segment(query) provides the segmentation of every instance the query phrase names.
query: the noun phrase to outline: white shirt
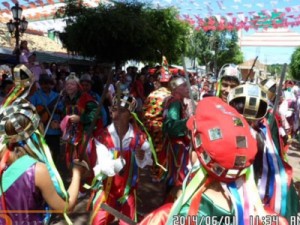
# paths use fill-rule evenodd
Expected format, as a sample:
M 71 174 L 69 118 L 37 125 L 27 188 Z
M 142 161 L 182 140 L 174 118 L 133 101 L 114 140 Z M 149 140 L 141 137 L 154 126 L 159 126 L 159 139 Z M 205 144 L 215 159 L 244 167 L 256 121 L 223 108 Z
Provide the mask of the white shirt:
M 108 176 L 113 176 L 121 170 L 125 164 L 125 160 L 121 158 L 121 156 L 117 159 L 113 160 L 113 152 L 108 150 L 106 146 L 96 141 L 96 146 L 97 160 L 96 164 L 94 168 L 95 175 L 102 173 Z M 152 165 L 153 163 L 149 142 L 146 139 L 143 143 L 139 143 L 141 150 L 145 151 L 144 160 L 139 160 L 135 155 L 136 162 L 139 167 L 143 168 L 148 165 Z M 131 124 L 129 124 L 129 128 L 124 137 L 122 141 L 122 147 L 123 151 L 129 150 L 130 145 L 131 141 L 134 137 L 134 132 L 133 128 Z M 120 140 L 114 125 L 112 122 L 107 128 L 111 136 L 114 145 L 116 150 L 120 150 Z M 119 166 L 123 163 L 122 167 Z

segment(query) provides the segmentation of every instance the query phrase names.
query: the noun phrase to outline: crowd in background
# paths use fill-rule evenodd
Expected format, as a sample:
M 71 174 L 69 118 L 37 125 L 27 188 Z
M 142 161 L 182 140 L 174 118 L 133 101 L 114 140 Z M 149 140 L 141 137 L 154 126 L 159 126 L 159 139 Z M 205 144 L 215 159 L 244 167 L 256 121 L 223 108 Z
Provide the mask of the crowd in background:
M 177 209 L 185 215 L 198 214 L 192 206 L 186 211 L 184 204 L 178 208 L 173 206 L 180 203 L 174 201 L 183 198 L 186 185 L 199 175 L 204 183 L 196 183 L 198 188 L 189 204 L 193 206 L 203 204 L 201 210 L 209 215 L 211 208 L 219 210 L 217 202 L 226 210 L 217 211 L 221 214 L 225 212 L 231 216 L 240 213 L 239 205 L 227 193 L 238 195 L 247 206 L 243 210 L 247 216 L 251 212 L 275 214 L 287 218 L 299 208 L 297 198 L 291 198 L 295 193 L 289 168 L 284 155 L 290 141 L 299 139 L 300 88 L 297 82 L 286 80 L 282 87 L 282 93 L 278 93 L 278 84 L 275 80 L 270 86 L 266 85 L 271 79 L 259 79 L 260 85 L 241 82 L 238 73 L 226 73 L 234 68 L 219 74 L 218 80 L 210 73 L 203 75 L 188 73 L 178 70 L 172 73 L 163 65 L 152 68 L 145 66 L 139 71 L 137 67 L 131 66 L 124 69 L 118 68 L 109 73 L 99 66 L 90 66 L 88 70 L 79 73 L 71 70 L 68 66 L 55 63 L 48 65 L 38 62 L 35 53 L 29 51 L 26 42 L 22 42 L 20 60 L 25 65 L 19 69 L 24 72 L 28 68 L 32 74 L 32 85 L 25 98 L 34 106 L 42 124 L 45 139 L 57 168 L 65 164 L 68 173 L 74 162 L 84 160 L 92 172 L 84 177 L 84 182 L 93 184 L 90 191 L 85 191 L 80 183 L 80 189 L 72 192 L 72 207 L 77 192 L 95 197 L 91 219 L 92 224 L 106 224 L 114 219 L 100 208 L 103 201 L 132 219 L 136 219 L 136 195 L 135 190 L 138 183 L 138 168 L 151 167 L 152 182 L 166 182 L 167 195 L 165 201 L 174 205 L 164 205 L 144 220 L 141 224 L 166 224 L 170 219 L 160 216 L 162 212 L 174 213 Z M 2 105 L 6 105 L 15 86 L 15 69 L 3 71 L 0 89 L 0 97 Z M 269 128 L 268 120 L 277 95 L 278 104 L 277 139 L 268 132 L 274 128 Z M 226 162 L 219 159 L 223 157 L 223 146 L 219 142 L 225 141 L 235 154 L 226 154 Z M 254 175 L 249 170 L 244 177 L 242 172 L 254 163 L 256 165 Z M 224 139 L 229 133 L 230 128 L 236 137 L 229 141 Z M 289 211 L 285 209 L 292 199 L 297 202 Z M 156 213 L 163 222 L 152 223 Z M 261 160 L 266 160 L 270 166 L 266 171 Z M 252 174 L 258 187 L 253 188 Z M 205 189 L 209 190 L 207 195 L 201 196 Z M 70 179 L 71 174 L 65 174 L 65 179 Z M 260 207 L 263 203 L 266 207 L 264 212 Z M 224 120 L 228 115 L 233 117 L 229 120 Z M 83 173 L 77 169 L 73 173 Z M 14 145 L 24 146 L 23 142 Z M 52 202 L 43 196 L 47 203 Z M 207 106 L 212 112 L 204 110 Z M 252 196 L 246 194 L 253 190 Z M 39 186 L 43 190 L 43 181 Z M 248 190 L 241 194 L 241 189 Z M 97 172 L 102 174 L 99 179 Z M 261 148 L 261 142 L 266 146 Z M 236 182 L 232 187 L 230 182 Z M 258 154 L 262 154 L 258 161 Z M 259 152 L 256 156 L 256 147 Z

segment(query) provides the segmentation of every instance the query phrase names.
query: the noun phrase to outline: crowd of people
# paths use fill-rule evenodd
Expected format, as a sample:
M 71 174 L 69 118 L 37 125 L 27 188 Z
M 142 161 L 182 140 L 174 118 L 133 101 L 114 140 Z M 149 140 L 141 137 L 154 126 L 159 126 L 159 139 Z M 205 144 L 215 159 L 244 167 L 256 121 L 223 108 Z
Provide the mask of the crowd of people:
M 4 213 L 0 215 L 0 224 L 29 224 L 42 224 L 51 222 L 51 211 L 56 210 L 63 214 L 67 223 L 72 224 L 67 213 L 74 208 L 80 194 L 86 194 L 90 200 L 90 219 L 86 224 L 101 225 L 109 224 L 118 219 L 120 224 L 128 224 L 125 218 L 142 225 L 191 224 L 287 224 L 299 213 L 299 197 L 294 185 L 292 168 L 288 163 L 286 155 L 291 141 L 299 137 L 300 90 L 296 82 L 287 80 L 283 84 L 281 93 L 278 81 L 271 78 L 260 79 L 257 84 L 242 80 L 238 67 L 229 64 L 220 71 L 216 81 L 211 74 L 200 76 L 182 73 L 172 74 L 164 64 L 152 69 L 147 66 L 138 71 L 136 67 L 117 69 L 107 77 L 102 74 L 97 66 L 80 75 L 52 63 L 49 69 L 39 66 L 33 53 L 24 47 L 22 64 L 15 66 L 10 75 L 2 76 L 0 119 L 1 149 L 0 160 L 0 185 L 1 197 L 0 208 Z M 139 184 L 139 170 L 149 168 L 152 183 L 162 182 L 166 187 L 166 194 L 163 205 L 139 220 L 137 216 L 137 188 Z M 68 172 L 67 176 L 56 168 L 65 163 Z M 116 210 L 124 216 L 116 219 L 112 210 Z M 64 189 L 67 182 L 70 188 Z M 65 176 L 70 178 L 66 183 Z

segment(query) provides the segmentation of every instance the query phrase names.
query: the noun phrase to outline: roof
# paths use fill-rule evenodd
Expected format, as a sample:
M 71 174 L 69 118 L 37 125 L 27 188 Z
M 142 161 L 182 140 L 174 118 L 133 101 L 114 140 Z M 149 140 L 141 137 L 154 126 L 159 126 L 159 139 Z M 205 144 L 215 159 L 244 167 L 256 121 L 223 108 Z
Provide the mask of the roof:
M 60 44 L 59 40 L 56 41 L 54 37 L 53 40 L 47 36 L 42 35 L 38 33 L 36 34 L 38 35 L 24 33 L 20 38 L 20 40 L 27 40 L 30 51 L 47 51 L 58 52 L 62 52 L 66 53 L 68 51 L 67 50 L 63 48 L 61 42 Z M 15 38 L 11 37 L 11 36 L 8 32 L 6 27 L 2 25 L 1 27 L 0 25 L 0 46 L 3 47 L 8 48 L 12 48 L 12 50 L 15 46 Z
M 255 59 L 251 59 L 251 60 L 246 61 L 241 64 L 238 65 L 240 69 L 251 69 L 251 68 L 253 64 Z M 254 68 L 264 71 L 268 70 L 267 69 L 267 65 L 263 64 L 258 60 L 257 60 L 254 66 Z

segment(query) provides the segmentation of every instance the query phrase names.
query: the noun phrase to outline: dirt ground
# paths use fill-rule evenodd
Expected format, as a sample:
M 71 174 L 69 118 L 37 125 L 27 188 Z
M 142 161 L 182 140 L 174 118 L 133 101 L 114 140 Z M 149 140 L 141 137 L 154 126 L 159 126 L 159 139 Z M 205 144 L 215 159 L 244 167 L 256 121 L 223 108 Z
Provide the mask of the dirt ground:
M 161 205 L 162 205 L 165 197 L 165 185 L 162 183 L 153 183 L 149 175 L 150 173 L 150 168 L 146 168 L 140 171 L 140 178 L 139 187 L 137 191 L 137 203 L 138 219 L 143 217 Z M 89 224 L 89 220 L 90 212 L 86 212 L 86 208 L 88 201 L 88 197 L 78 198 L 78 202 L 75 208 L 73 213 L 70 214 L 70 218 L 74 223 L 74 225 L 85 225 Z M 49 224 L 54 225 L 64 225 L 66 224 L 64 220 L 61 216 L 57 216 L 54 221 Z M 116 225 L 119 223 L 116 221 L 111 224 Z

